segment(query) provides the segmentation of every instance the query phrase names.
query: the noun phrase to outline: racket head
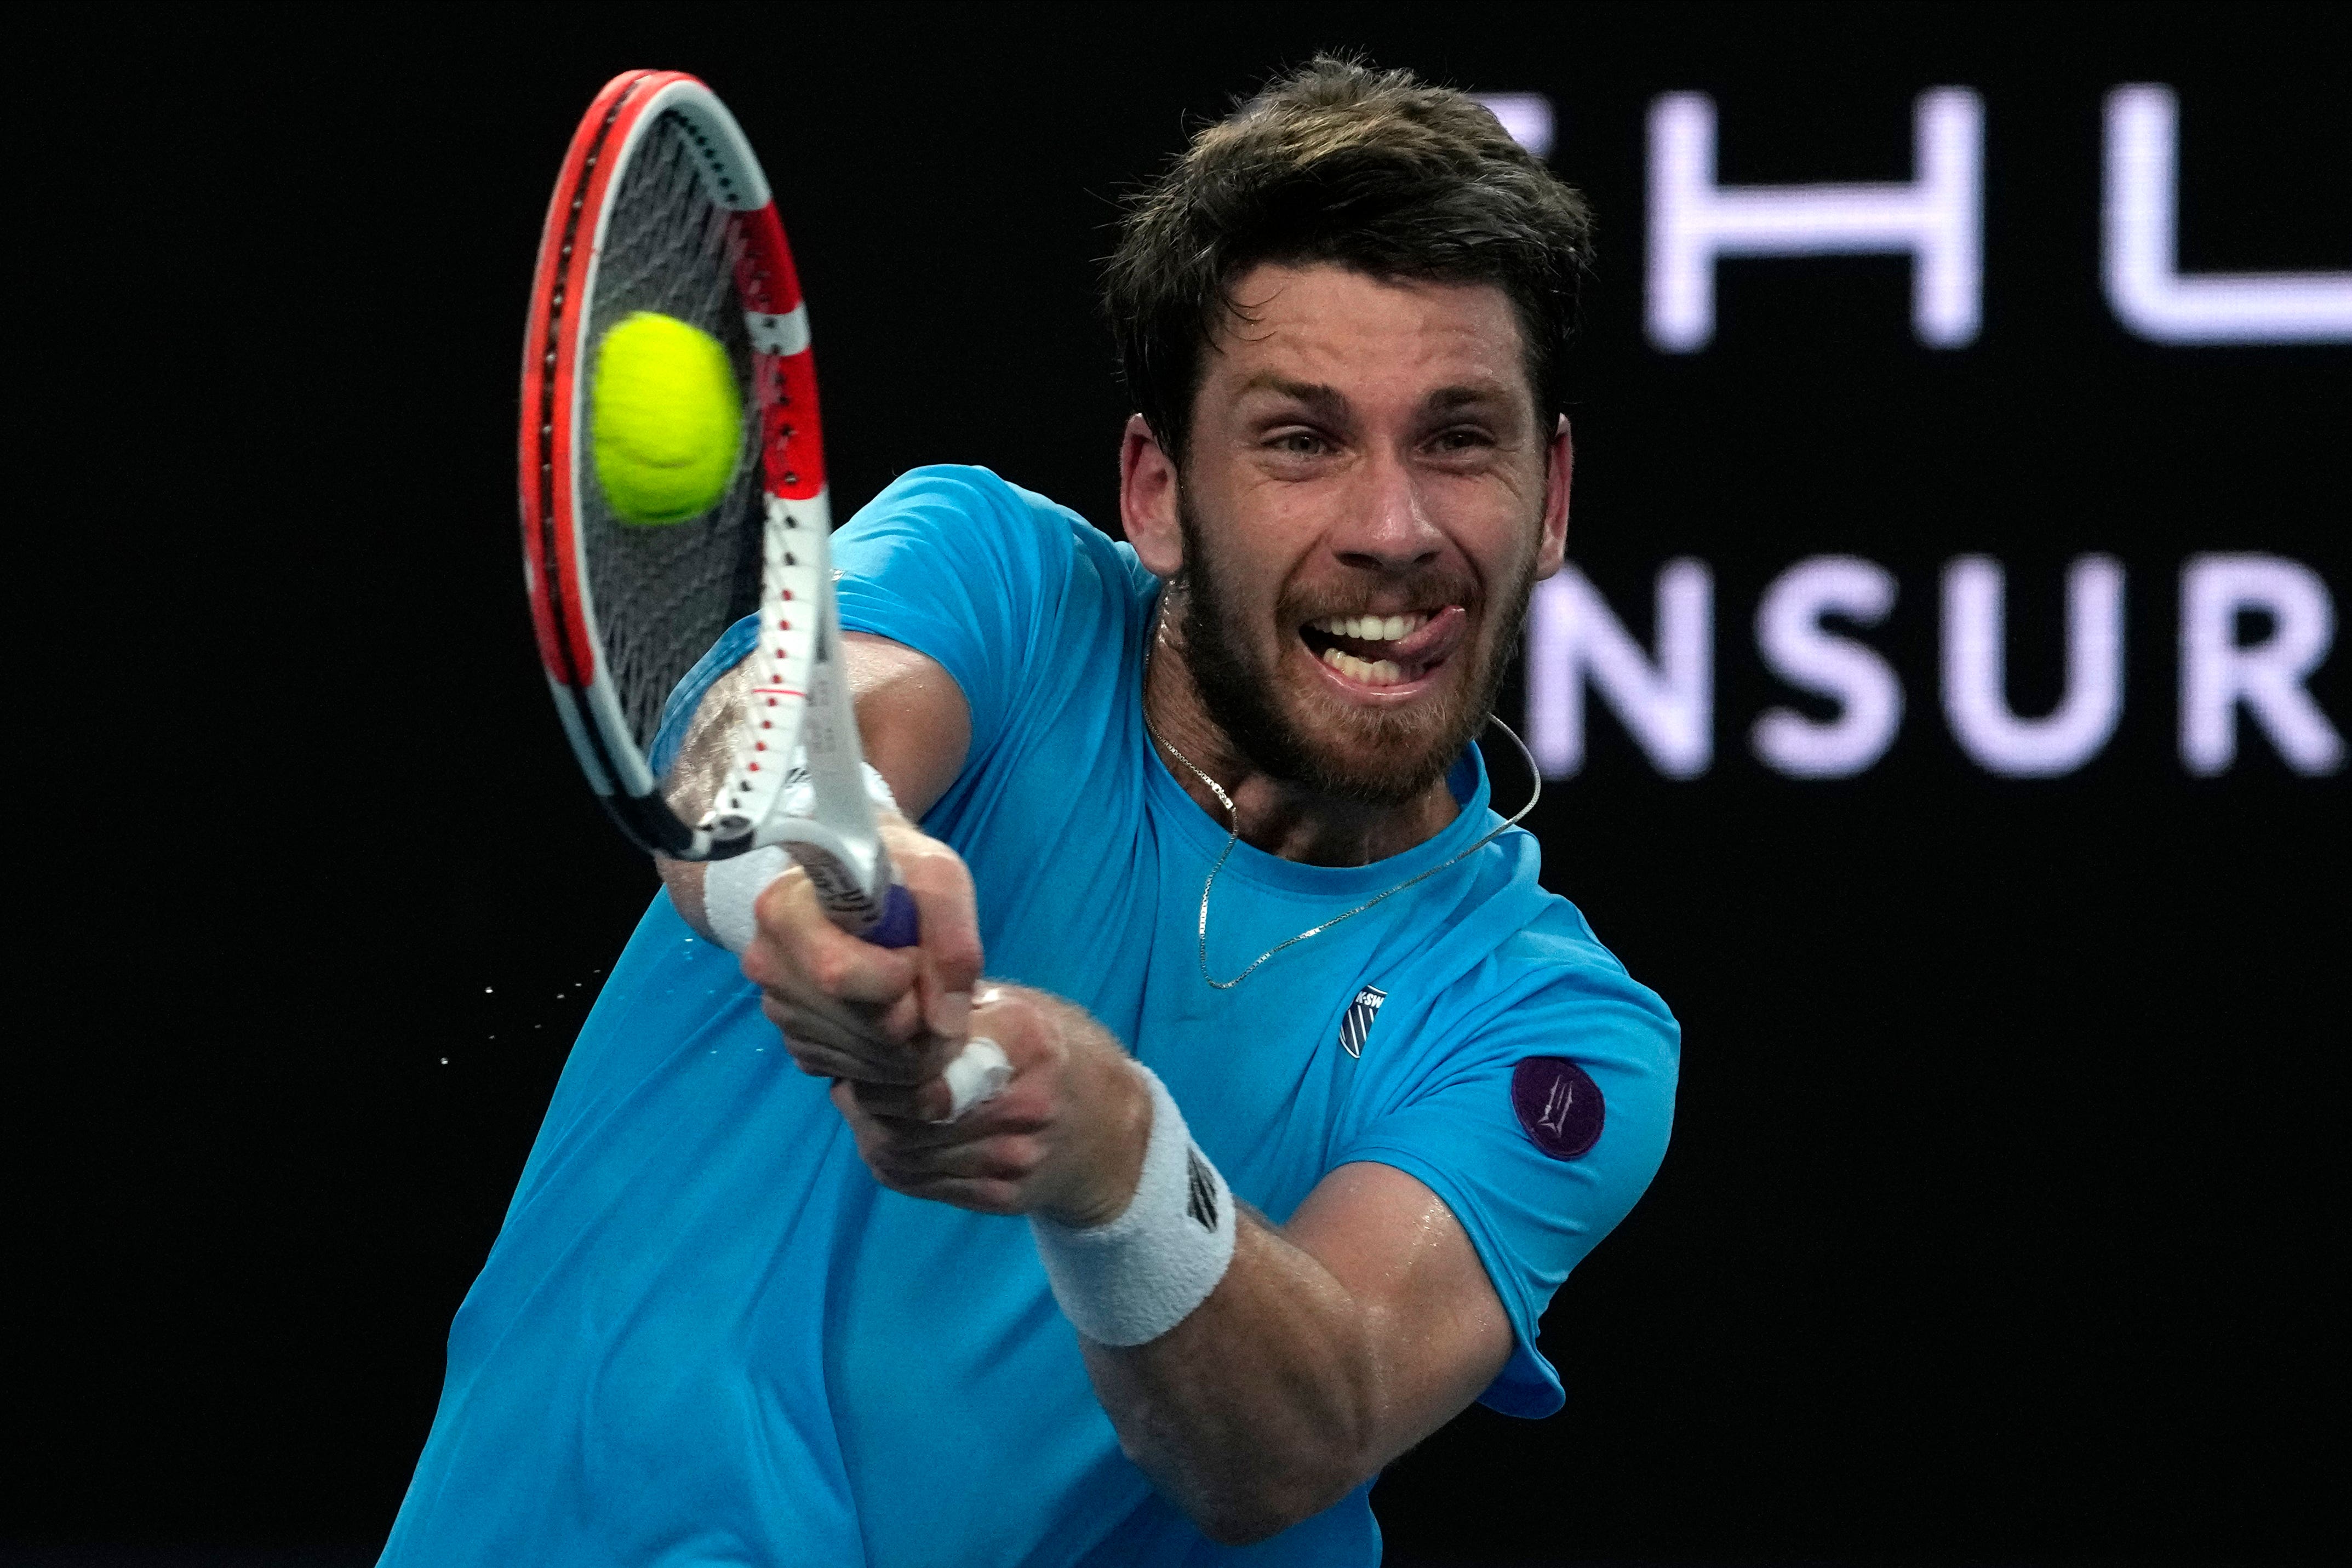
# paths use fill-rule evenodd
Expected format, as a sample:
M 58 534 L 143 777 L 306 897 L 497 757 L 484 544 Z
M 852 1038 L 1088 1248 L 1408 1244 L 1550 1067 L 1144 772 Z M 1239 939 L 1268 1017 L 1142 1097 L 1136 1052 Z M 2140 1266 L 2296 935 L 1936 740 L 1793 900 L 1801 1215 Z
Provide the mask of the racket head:
M 614 78 L 593 100 L 570 142 L 543 226 L 525 334 L 518 452 L 524 565 L 537 648 L 566 734 L 588 780 L 625 833 L 644 848 L 683 859 L 716 858 L 748 849 L 780 795 L 807 705 L 830 584 L 824 546 L 830 523 L 813 352 L 796 269 L 766 178 L 740 125 L 707 85 L 681 71 L 632 70 Z M 675 317 L 706 331 L 722 346 L 743 405 L 744 441 L 724 494 L 705 513 L 652 528 L 622 521 L 597 478 L 592 438 L 598 346 L 613 326 L 640 310 Z M 761 630 L 752 657 L 755 700 L 737 717 L 733 763 L 714 816 L 688 822 L 668 803 L 653 758 L 664 705 L 677 682 L 733 622 L 757 612 Z

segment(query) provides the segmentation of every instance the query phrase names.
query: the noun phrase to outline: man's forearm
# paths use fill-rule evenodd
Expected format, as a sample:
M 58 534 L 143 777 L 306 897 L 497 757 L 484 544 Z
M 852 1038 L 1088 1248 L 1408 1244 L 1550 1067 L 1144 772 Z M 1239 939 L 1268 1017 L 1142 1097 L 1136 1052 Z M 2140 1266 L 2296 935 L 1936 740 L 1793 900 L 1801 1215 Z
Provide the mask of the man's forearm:
M 1261 1539 L 1331 1505 L 1390 1457 L 1377 1449 L 1387 1428 L 1375 1345 L 1363 1309 L 1321 1263 L 1252 1215 L 1243 1215 L 1231 1266 L 1209 1299 L 1167 1333 L 1140 1345 L 1114 1348 L 1081 1339 L 1097 1394 L 1112 1419 L 1125 1452 L 1213 1538 L 1231 1544 Z
M 1329 1506 L 1466 1405 L 1503 1369 L 1513 1342 L 1511 1325 L 1462 1226 L 1437 1194 L 1402 1170 L 1373 1161 L 1349 1162 L 1328 1173 L 1278 1229 L 1238 1207 L 1186 1130 L 1171 1096 L 1101 1025 L 1071 1002 L 1019 985 L 990 984 L 974 995 L 965 1027 L 942 1032 L 996 1040 L 1015 1070 L 1003 1095 L 969 1116 L 946 1123 L 898 1077 L 796 1058 L 804 1069 L 849 1079 L 833 1096 L 876 1177 L 893 1191 L 993 1214 L 1029 1214 L 1055 1296 L 1078 1332 L 1094 1386 L 1129 1455 L 1209 1535 L 1233 1544 L 1265 1538 Z
M 933 661 L 911 649 L 868 634 L 846 633 L 842 643 L 866 760 L 883 775 L 907 820 L 919 819 L 960 771 L 969 742 L 969 711 L 957 687 Z M 696 821 L 714 803 L 733 754 L 728 721 L 748 687 L 749 676 L 740 663 L 712 682 L 698 704 L 663 788 L 671 809 L 686 822 Z M 706 909 L 706 866 L 655 856 L 656 868 L 680 916 L 701 935 L 717 941 Z

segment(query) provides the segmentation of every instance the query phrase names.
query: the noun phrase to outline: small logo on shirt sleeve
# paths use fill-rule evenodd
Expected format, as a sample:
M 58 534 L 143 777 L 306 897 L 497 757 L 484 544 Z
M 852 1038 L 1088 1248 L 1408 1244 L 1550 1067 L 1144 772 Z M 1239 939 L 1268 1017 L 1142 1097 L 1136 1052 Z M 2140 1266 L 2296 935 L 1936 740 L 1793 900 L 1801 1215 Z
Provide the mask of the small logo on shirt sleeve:
M 1599 1086 L 1574 1062 L 1560 1057 L 1529 1057 L 1518 1062 L 1512 1075 L 1511 1098 L 1517 1119 L 1533 1142 L 1551 1157 L 1565 1160 L 1577 1158 L 1589 1151 L 1601 1135 L 1606 1112 Z
M 1343 1016 L 1339 1034 L 1339 1043 L 1351 1058 L 1360 1058 L 1376 1016 L 1386 997 L 1386 993 L 1377 987 L 1366 986 L 1359 991 Z

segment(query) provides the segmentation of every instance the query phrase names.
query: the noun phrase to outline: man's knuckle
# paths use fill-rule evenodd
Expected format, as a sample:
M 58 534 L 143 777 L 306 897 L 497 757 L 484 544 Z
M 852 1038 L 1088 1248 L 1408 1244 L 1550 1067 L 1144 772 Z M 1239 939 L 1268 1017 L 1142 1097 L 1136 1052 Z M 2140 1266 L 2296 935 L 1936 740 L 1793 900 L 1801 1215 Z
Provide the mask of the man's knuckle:
M 754 920 L 761 925 L 782 924 L 787 920 L 791 903 L 788 875 L 772 880 L 753 900 Z
M 1001 1179 L 1016 1182 L 1024 1180 L 1034 1173 L 1043 1163 L 1043 1152 L 1036 1139 L 1026 1134 L 1012 1134 L 994 1140 L 990 1160 L 991 1174 Z
M 968 869 L 959 856 L 950 847 L 928 839 L 912 859 L 906 872 L 911 881 L 919 879 L 922 889 L 935 893 L 954 894 L 971 886 Z

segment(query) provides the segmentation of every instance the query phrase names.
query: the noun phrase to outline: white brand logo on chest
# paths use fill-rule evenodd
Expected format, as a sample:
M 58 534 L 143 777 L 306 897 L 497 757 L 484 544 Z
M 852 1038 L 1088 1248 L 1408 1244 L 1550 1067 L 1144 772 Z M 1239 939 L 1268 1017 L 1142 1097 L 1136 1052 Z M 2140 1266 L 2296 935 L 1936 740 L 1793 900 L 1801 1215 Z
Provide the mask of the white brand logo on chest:
M 1359 990 L 1343 1016 L 1339 1032 L 1339 1043 L 1351 1058 L 1360 1058 L 1376 1016 L 1386 997 L 1385 992 L 1370 985 Z

